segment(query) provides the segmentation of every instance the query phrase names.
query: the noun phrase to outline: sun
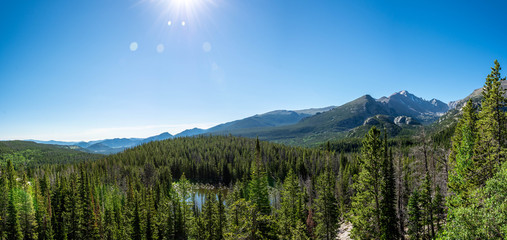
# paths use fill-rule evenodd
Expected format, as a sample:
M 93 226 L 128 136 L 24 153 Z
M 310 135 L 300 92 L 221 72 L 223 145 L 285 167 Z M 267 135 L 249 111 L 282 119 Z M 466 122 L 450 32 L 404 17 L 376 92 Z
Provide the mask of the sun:
M 170 0 L 172 3 L 181 8 L 181 7 L 190 8 L 194 7 L 200 0 Z
M 166 14 L 167 12 L 171 18 L 177 21 L 185 22 L 189 23 L 195 22 L 199 22 L 199 17 L 205 14 L 210 4 L 214 4 L 214 0 L 166 0 L 167 6 Z

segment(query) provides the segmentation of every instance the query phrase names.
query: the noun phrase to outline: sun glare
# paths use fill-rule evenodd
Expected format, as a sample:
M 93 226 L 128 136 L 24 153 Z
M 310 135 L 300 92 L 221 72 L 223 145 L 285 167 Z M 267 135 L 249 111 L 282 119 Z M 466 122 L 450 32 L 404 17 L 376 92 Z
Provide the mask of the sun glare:
M 168 25 L 171 26 L 174 21 L 180 22 L 182 26 L 189 24 L 199 23 L 201 17 L 206 14 L 209 5 L 215 5 L 214 0 L 162 0 L 166 8 L 163 14 L 167 17 Z

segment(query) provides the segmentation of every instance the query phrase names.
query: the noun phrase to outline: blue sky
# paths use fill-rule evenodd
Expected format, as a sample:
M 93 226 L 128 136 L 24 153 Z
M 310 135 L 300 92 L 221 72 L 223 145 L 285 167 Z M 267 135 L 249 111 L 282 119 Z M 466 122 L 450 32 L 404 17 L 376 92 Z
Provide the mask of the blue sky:
M 186 128 L 205 127 L 277 109 L 300 109 L 342 104 L 368 93 L 377 98 L 403 89 L 426 99 L 436 98 L 446 102 L 462 98 L 482 85 L 495 58 L 505 66 L 507 62 L 507 4 L 502 1 L 373 1 L 245 0 L 106 0 L 68 1 L 64 0 L 34 1 L 2 0 L 0 7 L 0 139 L 87 140 L 120 137 L 145 137 L 168 131 L 174 134 Z

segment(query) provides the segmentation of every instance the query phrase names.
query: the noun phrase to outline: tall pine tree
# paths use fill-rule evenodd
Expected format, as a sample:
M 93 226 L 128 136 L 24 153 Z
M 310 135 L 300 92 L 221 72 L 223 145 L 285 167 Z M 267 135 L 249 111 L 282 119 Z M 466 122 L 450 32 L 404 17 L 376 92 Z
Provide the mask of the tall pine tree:
M 279 236 L 280 239 L 291 239 L 296 236 L 292 234 L 305 235 L 305 233 L 299 233 L 297 228 L 300 224 L 304 224 L 304 203 L 303 194 L 300 188 L 298 180 L 292 169 L 290 169 L 285 179 L 281 193 L 281 206 L 278 212 Z
M 380 217 L 381 215 L 380 208 L 382 181 L 383 149 L 380 137 L 380 132 L 376 127 L 372 127 L 363 140 L 363 144 L 361 152 L 360 167 L 361 168 L 356 181 L 353 186 L 356 193 L 352 198 L 352 205 L 350 219 L 353 226 L 351 234 L 353 238 L 362 239 L 377 239 L 381 236 L 380 231 Z
M 472 167 L 474 156 L 474 147 L 476 139 L 477 130 L 476 126 L 477 116 L 476 109 L 472 100 L 473 99 L 469 99 L 463 108 L 463 115 L 458 124 L 452 139 L 452 148 L 449 160 L 450 169 L 448 175 L 448 187 L 452 194 L 449 200 L 449 204 L 454 205 L 458 205 L 465 204 L 467 201 L 469 193 L 472 189 L 470 181 L 473 176 L 474 169 Z
M 316 192 L 317 190 L 317 197 L 315 200 L 315 215 L 314 219 L 317 225 L 315 232 L 318 239 L 324 239 L 328 240 L 335 239 L 337 231 L 338 225 L 338 220 L 339 215 L 338 210 L 337 200 L 335 196 L 335 179 L 334 175 L 331 170 L 330 171 L 328 166 L 326 169 L 317 179 Z
M 392 239 L 399 239 L 398 226 L 398 220 L 396 210 L 396 188 L 395 183 L 393 161 L 392 152 L 390 149 L 388 155 L 387 144 L 387 133 L 384 136 L 384 162 L 382 167 L 383 175 L 383 182 L 382 189 L 381 193 L 382 197 L 380 204 L 380 223 L 381 239 L 389 240 Z
M 8 211 L 8 215 L 6 227 L 7 235 L 7 239 L 12 240 L 19 240 L 23 239 L 23 237 L 20 225 L 18 211 L 15 205 L 14 192 L 14 190 L 11 190 L 9 196 Z
M 497 60 L 495 60 L 491 73 L 487 76 L 485 84 L 483 88 L 483 97 L 481 109 L 478 115 L 477 128 L 477 137 L 475 147 L 475 153 L 476 157 L 473 165 L 474 173 L 471 180 L 473 184 L 477 187 L 483 186 L 487 179 L 491 178 L 495 174 L 501 163 L 505 161 L 506 156 L 507 126 L 507 120 L 505 110 L 506 104 L 505 91 L 502 87 L 501 81 L 505 81 L 505 78 L 501 78 L 500 72 L 501 68 Z

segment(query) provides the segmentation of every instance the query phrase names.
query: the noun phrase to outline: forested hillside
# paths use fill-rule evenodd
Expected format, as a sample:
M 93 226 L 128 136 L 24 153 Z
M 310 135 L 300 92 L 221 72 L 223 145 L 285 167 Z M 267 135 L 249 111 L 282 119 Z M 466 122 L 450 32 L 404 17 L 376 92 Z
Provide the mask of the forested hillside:
M 103 157 L 103 155 L 87 153 L 81 151 L 75 146 L 66 146 L 56 145 L 38 144 L 33 142 L 23 141 L 0 141 L 0 165 L 5 165 L 7 160 L 11 160 L 16 165 L 21 165 L 31 167 L 48 164 L 60 164 L 75 163 L 87 160 L 94 160 Z
M 147 143 L 114 155 L 98 158 L 92 154 L 89 158 L 57 157 L 51 162 L 51 154 L 34 164 L 26 164 L 9 156 L 22 149 L 11 145 L 3 146 L 0 173 L 0 239 L 324 239 L 328 240 L 347 235 L 354 239 L 500 239 L 506 237 L 507 166 L 505 162 L 507 149 L 507 117 L 505 111 L 506 104 L 499 65 L 497 61 L 486 81 L 481 104 L 477 105 L 470 101 L 464 105 L 462 117 L 452 133 L 452 142 L 442 144 L 444 137 L 427 134 L 423 126 L 419 126 L 420 134 L 410 138 L 390 138 L 388 128 L 372 126 L 362 138 L 330 143 L 314 148 L 293 147 L 251 139 L 231 136 L 204 136 L 172 139 Z M 352 231 L 343 234 L 345 227 L 352 225 Z

